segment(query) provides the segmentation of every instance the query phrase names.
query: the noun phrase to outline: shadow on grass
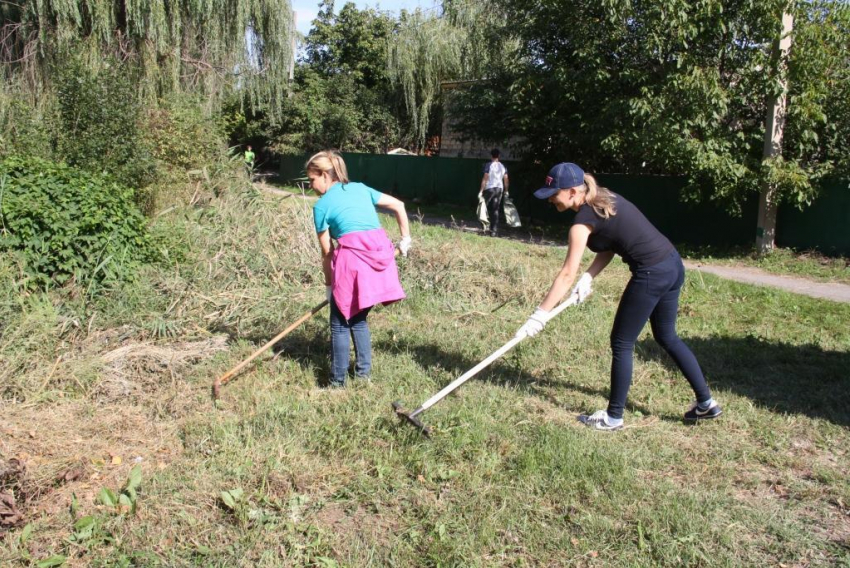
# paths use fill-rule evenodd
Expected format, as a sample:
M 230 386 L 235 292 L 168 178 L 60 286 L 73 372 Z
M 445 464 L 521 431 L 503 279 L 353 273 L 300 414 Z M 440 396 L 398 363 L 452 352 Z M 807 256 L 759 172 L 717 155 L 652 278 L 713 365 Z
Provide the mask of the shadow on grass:
M 850 426 L 850 352 L 826 351 L 813 344 L 795 345 L 749 337 L 734 337 L 682 338 L 695 354 L 712 389 L 728 390 L 749 398 L 755 403 L 777 412 L 805 415 L 826 420 L 838 425 Z M 678 374 L 678 368 L 654 340 L 644 338 L 636 347 L 639 356 L 661 362 Z
M 330 369 L 329 351 L 330 347 L 329 338 L 324 334 L 300 334 L 294 333 L 278 341 L 272 348 L 275 357 L 285 358 L 296 362 L 303 367 L 310 367 L 316 371 L 316 384 L 320 387 L 327 387 L 329 383 Z
M 527 373 L 509 360 L 503 358 L 494 362 L 469 380 L 485 382 L 500 386 L 509 385 L 520 389 L 529 394 L 545 400 L 555 406 L 564 407 L 564 402 L 552 394 L 553 390 L 560 389 L 608 399 L 609 389 L 597 389 L 560 380 L 554 380 Z M 417 364 L 426 369 L 433 368 L 440 368 L 449 372 L 455 380 L 480 362 L 454 351 L 448 351 L 437 345 L 425 343 L 420 344 L 408 341 L 395 341 L 391 342 L 378 342 L 372 346 L 376 349 L 385 349 L 389 351 L 410 353 Z M 631 411 L 637 410 L 647 415 L 653 414 L 663 420 L 681 422 L 681 416 L 655 413 L 643 406 L 629 402 L 626 408 Z M 564 409 L 578 413 L 587 409 L 573 408 Z

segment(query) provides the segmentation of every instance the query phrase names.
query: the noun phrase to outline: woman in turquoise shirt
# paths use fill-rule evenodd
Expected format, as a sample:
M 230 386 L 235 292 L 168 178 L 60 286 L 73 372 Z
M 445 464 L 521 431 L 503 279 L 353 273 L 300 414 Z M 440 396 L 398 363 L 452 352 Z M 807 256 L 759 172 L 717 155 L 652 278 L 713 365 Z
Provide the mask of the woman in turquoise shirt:
M 350 182 L 344 161 L 337 152 L 325 151 L 316 154 L 307 161 L 305 168 L 313 190 L 321 196 L 313 208 L 314 222 L 322 253 L 322 261 L 328 300 L 331 307 L 330 323 L 331 331 L 331 369 L 330 386 L 343 388 L 348 373 L 350 338 L 353 337 L 356 356 L 354 372 L 356 377 L 369 377 L 371 370 L 371 339 L 366 319 L 371 307 L 379 303 L 386 304 L 403 299 L 405 295 L 400 283 L 395 262 L 395 247 L 381 226 L 375 207 L 382 207 L 394 213 L 402 237 L 397 248 L 406 256 L 411 243 L 407 215 L 403 202 L 360 183 Z

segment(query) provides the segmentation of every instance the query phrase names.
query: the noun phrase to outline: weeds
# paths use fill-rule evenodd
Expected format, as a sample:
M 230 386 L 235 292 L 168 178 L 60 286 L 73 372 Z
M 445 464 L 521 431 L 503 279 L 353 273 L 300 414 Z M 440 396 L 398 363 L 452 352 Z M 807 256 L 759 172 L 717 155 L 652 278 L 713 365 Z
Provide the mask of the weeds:
M 327 371 L 327 324 L 317 316 L 278 345 L 279 357 L 264 357 L 225 387 L 219 410 L 212 410 L 208 391 L 211 381 L 320 299 L 323 285 L 308 201 L 209 191 L 208 200 L 161 215 L 153 233 L 175 230 L 182 260 L 145 270 L 136 286 L 117 286 L 101 295 L 82 315 L 69 315 L 44 296 L 23 302 L 3 295 L 0 355 L 18 370 L 4 375 L 0 454 L 26 455 L 32 498 L 22 508 L 31 528 L 12 531 L 0 544 L 0 563 L 21 566 L 63 557 L 67 565 L 258 566 L 520 566 L 840 565 L 846 562 L 850 408 L 844 376 L 850 362 L 849 307 L 689 274 L 680 308 L 679 331 L 695 352 L 726 415 L 715 424 L 686 428 L 680 419 L 692 396 L 686 384 L 646 331 L 639 341 L 626 430 L 606 437 L 576 423 L 577 413 L 601 408 L 607 399 L 608 333 L 628 270 L 614 262 L 597 281 L 590 301 L 567 310 L 532 341 L 527 340 L 425 415 L 436 434 L 430 442 L 393 417 L 389 403 L 397 398 L 415 406 L 471 367 L 511 337 L 540 299 L 563 260 L 564 250 L 476 236 L 415 223 L 412 256 L 398 263 L 408 299 L 370 315 L 375 364 L 372 382 L 332 393 L 316 387 Z M 136 493 L 136 515 L 126 514 L 128 505 L 130 457 L 138 457 L 145 493 Z M 66 517 L 73 493 L 77 495 L 74 521 Z M 81 477 L 57 483 L 74 466 Z

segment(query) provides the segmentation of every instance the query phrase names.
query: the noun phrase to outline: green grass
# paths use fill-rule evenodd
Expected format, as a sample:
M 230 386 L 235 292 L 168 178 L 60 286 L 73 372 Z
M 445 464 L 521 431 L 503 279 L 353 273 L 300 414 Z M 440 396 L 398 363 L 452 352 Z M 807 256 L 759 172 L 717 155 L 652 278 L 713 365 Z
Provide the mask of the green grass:
M 850 260 L 845 256 L 827 256 L 815 251 L 797 251 L 785 248 L 777 248 L 767 255 L 757 255 L 753 247 L 742 247 L 727 249 L 679 247 L 683 249 L 682 256 L 687 259 L 710 265 L 731 266 L 742 266 L 760 269 L 773 274 L 801 277 L 823 282 L 835 282 L 850 284 Z
M 730 266 L 756 268 L 772 274 L 800 277 L 822 282 L 834 282 L 850 284 L 850 260 L 845 256 L 828 256 L 815 251 L 798 251 L 786 248 L 777 248 L 769 254 L 764 256 L 756 254 L 754 247 L 696 247 L 678 243 L 677 246 L 684 259 L 708 265 Z M 470 226 L 478 226 L 474 203 L 466 207 L 438 204 L 409 204 L 410 212 L 415 215 L 421 215 L 426 218 L 453 220 L 465 223 Z M 529 237 L 533 240 L 545 239 L 560 244 L 566 244 L 567 226 L 548 223 L 536 223 L 532 228 L 524 227 L 521 231 L 507 231 L 521 237 Z
M 606 406 L 610 325 L 629 272 L 616 260 L 596 282 L 592 299 L 563 313 L 539 336 L 523 343 L 422 416 L 435 432 L 430 442 L 394 417 L 389 403 L 398 398 L 412 409 L 510 339 L 540 300 L 563 259 L 564 251 L 413 223 L 414 249 L 399 266 L 408 299 L 370 314 L 374 362 L 373 381 L 336 392 L 317 388 L 327 373 L 328 329 L 324 312 L 283 340 L 276 360 L 267 355 L 225 387 L 218 408 L 211 406 L 209 384 L 323 297 L 318 251 L 310 226 L 309 203 L 250 195 L 213 201 L 207 208 L 178 210 L 159 220 L 182 261 L 146 272 L 134 286 L 102 293 L 95 306 L 74 314 L 59 299 L 19 302 L 1 295 L 4 324 L 0 356 L 18 365 L 5 388 L 2 453 L 28 454 L 30 480 L 43 488 L 26 508 L 32 532 L 23 542 L 20 527 L 0 542 L 0 565 L 27 566 L 56 553 L 68 557 L 68 565 L 211 566 L 849 566 L 850 554 L 848 459 L 850 416 L 850 306 L 689 274 L 680 307 L 679 332 L 694 350 L 725 413 L 717 422 L 688 428 L 679 418 L 693 398 L 686 383 L 646 330 L 638 343 L 625 430 L 615 434 L 596 433 L 576 423 L 576 414 Z M 177 369 L 137 363 L 127 379 L 145 386 L 123 396 L 105 396 L 103 353 L 136 341 L 171 349 L 218 334 L 231 338 L 226 350 L 202 356 Z M 116 514 L 97 502 L 101 486 L 117 490 L 125 482 L 134 456 L 142 457 L 143 480 L 136 514 Z M 92 536 L 77 536 L 68 510 L 73 492 L 79 503 L 78 517 L 91 514 L 100 523 Z M 84 478 L 57 485 L 53 480 L 68 464 L 83 464 Z M 8 331 L 28 321 L 28 336 Z M 76 317 L 79 325 L 61 328 L 66 317 Z M 51 376 L 50 371 L 59 354 L 66 356 Z M 122 464 L 111 464 L 110 454 L 124 456 Z

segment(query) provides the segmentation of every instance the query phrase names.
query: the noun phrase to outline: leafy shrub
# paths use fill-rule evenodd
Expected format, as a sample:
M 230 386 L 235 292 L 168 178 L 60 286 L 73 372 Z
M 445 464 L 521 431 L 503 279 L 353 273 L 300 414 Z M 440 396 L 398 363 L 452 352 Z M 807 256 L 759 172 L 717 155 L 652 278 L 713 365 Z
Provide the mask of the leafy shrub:
M 62 284 L 73 278 L 79 282 L 96 282 L 131 279 L 139 263 L 153 259 L 154 251 L 143 217 L 133 202 L 133 191 L 103 175 L 90 173 L 62 164 L 57 164 L 36 158 L 9 157 L 0 162 L 0 252 L 15 251 L 23 255 L 29 287 L 49 287 L 55 283 Z
M 138 191 L 137 202 L 145 214 L 152 214 L 157 210 L 184 198 L 188 199 L 199 190 L 198 180 L 202 180 L 201 185 L 207 185 L 211 178 L 210 173 L 226 156 L 225 138 L 221 118 L 209 116 L 204 110 L 204 101 L 192 95 L 173 95 L 159 101 L 157 106 L 147 108 L 143 128 L 143 137 L 157 165 L 157 180 L 152 184 Z
M 42 108 L 36 108 L 20 98 L 7 94 L 5 101 L 0 94 L 0 157 L 16 154 L 50 159 L 54 158 L 55 142 L 54 132 L 56 121 L 56 117 L 52 105 L 46 105 Z
M 203 101 L 196 97 L 185 95 L 174 95 L 159 102 L 159 106 L 148 110 L 144 131 L 147 142 L 154 157 L 162 163 L 182 170 L 199 169 L 217 159 L 224 144 L 225 138 L 221 119 L 214 119 L 205 114 Z
M 132 77 L 135 72 L 131 65 L 112 61 L 95 68 L 83 63 L 79 56 L 69 56 L 67 61 L 56 73 L 58 116 L 58 154 L 70 164 L 95 173 L 109 172 L 121 184 L 136 189 L 146 186 L 154 180 L 156 170 L 154 160 L 142 134 L 142 105 Z

